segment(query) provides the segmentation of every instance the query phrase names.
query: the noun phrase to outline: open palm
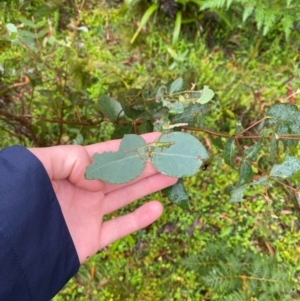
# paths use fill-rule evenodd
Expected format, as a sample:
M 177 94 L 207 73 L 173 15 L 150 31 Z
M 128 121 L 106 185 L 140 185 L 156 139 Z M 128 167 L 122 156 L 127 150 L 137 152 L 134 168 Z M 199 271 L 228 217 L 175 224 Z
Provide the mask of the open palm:
M 127 215 L 118 217 L 102 223 L 103 216 L 119 209 L 129 204 L 137 199 L 176 183 L 177 179 L 168 177 L 158 173 L 148 162 L 146 168 L 140 176 L 130 183 L 119 185 L 110 184 L 95 180 L 85 180 L 84 173 L 87 165 L 91 164 L 91 158 L 96 152 L 101 153 L 107 151 L 117 151 L 120 144 L 120 140 L 113 140 L 107 142 L 95 144 L 83 147 L 70 145 L 66 146 L 57 146 L 46 148 L 33 148 L 29 150 L 37 156 L 44 166 L 50 178 L 69 230 L 75 245 L 80 262 L 82 263 L 89 257 L 94 254 L 100 249 L 120 238 L 147 226 L 156 220 L 161 215 L 163 208 L 159 201 L 152 201 L 143 205 L 133 212 Z M 154 133 L 142 135 L 147 143 L 154 141 L 160 134 Z

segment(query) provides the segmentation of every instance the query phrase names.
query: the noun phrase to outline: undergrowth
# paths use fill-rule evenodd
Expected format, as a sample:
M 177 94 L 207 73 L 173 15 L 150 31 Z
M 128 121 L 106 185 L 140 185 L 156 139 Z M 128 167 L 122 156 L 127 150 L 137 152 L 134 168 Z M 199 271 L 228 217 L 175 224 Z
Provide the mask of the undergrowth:
M 24 1 L 21 10 L 19 1 L 9 1 L 0 4 L 0 27 L 1 41 L 0 64 L 0 123 L 1 147 L 13 144 L 21 144 L 27 146 L 42 146 L 58 144 L 89 143 L 107 140 L 114 129 L 103 117 L 98 107 L 98 99 L 101 94 L 108 93 L 113 97 L 129 89 L 139 89 L 147 83 L 159 81 L 163 84 L 182 76 L 186 82 L 200 86 L 209 85 L 216 93 L 216 105 L 209 122 L 225 132 L 235 126 L 237 115 L 244 126 L 258 120 L 269 106 L 288 98 L 290 102 L 299 105 L 299 98 L 295 93 L 299 87 L 299 57 L 296 39 L 288 44 L 271 30 L 265 37 L 262 32 L 248 32 L 246 27 L 240 28 L 237 36 L 233 36 L 225 29 L 213 32 L 192 31 L 188 26 L 184 26 L 176 43 L 172 43 L 173 31 L 168 18 L 158 22 L 150 18 L 133 45 L 131 41 L 142 15 L 120 12 L 120 5 L 117 0 L 109 6 L 105 2 L 87 1 L 81 10 L 79 2 L 56 0 L 49 10 L 45 10 L 50 4 L 43 1 Z M 224 190 L 229 181 L 237 181 L 237 174 L 224 165 L 221 157 L 215 156 L 208 168 L 192 178 L 185 180 L 193 213 L 183 211 L 168 204 L 161 192 L 152 197 L 164 202 L 165 211 L 161 219 L 148 228 L 118 241 L 101 251 L 80 268 L 79 272 L 54 299 L 55 301 L 70 300 L 206 300 L 299 300 L 299 264 L 300 260 L 299 205 L 290 201 L 298 199 L 288 190 L 271 190 L 273 202 L 259 193 L 248 196 L 246 203 L 230 204 Z M 12 45 L 5 39 L 7 23 L 14 23 L 18 29 L 32 32 L 44 30 L 37 43 L 30 43 L 42 51 L 36 51 L 18 44 Z M 107 218 L 134 210 L 144 199 Z M 25 42 L 35 41 L 35 37 L 25 36 Z M 35 24 L 24 22 L 23 18 Z M 277 284 L 270 287 L 270 281 Z

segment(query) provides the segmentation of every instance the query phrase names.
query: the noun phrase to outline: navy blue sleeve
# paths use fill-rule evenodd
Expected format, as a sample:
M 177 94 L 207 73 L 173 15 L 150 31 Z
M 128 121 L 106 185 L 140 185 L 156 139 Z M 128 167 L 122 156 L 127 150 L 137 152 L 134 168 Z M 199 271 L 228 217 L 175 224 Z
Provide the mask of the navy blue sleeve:
M 75 247 L 66 224 L 59 204 L 47 173 L 42 164 L 35 156 L 24 147 L 14 146 L 0 151 L 0 300 L 11 301 L 49 301 L 79 269 L 79 261 Z

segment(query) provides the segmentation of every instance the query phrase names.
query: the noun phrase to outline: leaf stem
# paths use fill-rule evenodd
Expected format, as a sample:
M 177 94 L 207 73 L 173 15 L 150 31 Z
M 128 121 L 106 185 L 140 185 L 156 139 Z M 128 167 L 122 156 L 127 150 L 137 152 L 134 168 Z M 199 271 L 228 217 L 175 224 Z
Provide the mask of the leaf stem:
M 181 126 L 183 127 L 179 127 L 182 129 L 195 131 L 199 131 L 216 136 L 227 138 L 229 138 L 233 135 L 228 134 L 215 132 L 210 130 L 196 127 L 185 126 Z
M 269 116 L 265 116 L 265 117 L 255 122 L 251 125 L 242 131 L 240 132 L 236 135 L 237 137 L 237 138 L 241 136 L 242 134 L 246 132 L 250 129 L 263 121 L 268 118 L 269 118 Z

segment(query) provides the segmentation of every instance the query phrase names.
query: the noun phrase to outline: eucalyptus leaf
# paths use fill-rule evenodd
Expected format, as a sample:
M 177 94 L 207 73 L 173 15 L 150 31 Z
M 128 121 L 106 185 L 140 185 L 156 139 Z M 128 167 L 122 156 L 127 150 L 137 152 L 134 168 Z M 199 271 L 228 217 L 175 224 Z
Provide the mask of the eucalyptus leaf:
M 239 180 L 237 185 L 238 187 L 248 183 L 252 181 L 253 173 L 251 164 L 250 164 L 247 159 L 243 160 L 239 170 Z
M 188 123 L 189 126 L 192 126 L 196 124 L 200 118 L 204 119 L 204 117 L 207 113 L 207 109 L 206 105 L 202 105 L 197 103 L 198 104 L 192 104 L 185 108 L 183 113 L 182 114 L 178 114 L 170 117 L 170 121 L 173 123 Z
M 262 143 L 263 142 L 259 141 L 244 151 L 245 158 L 247 158 L 251 160 L 252 161 L 257 161 L 259 153 L 262 147 Z
M 300 132 L 293 132 L 291 128 L 291 124 L 285 123 L 279 123 L 277 127 L 277 135 L 284 135 L 295 134 L 299 134 L 300 136 Z M 297 140 L 293 139 L 281 139 L 282 143 L 283 143 L 285 148 L 292 146 L 297 146 L 298 142 Z M 300 124 L 300 121 L 299 122 Z
M 181 90 L 183 86 L 183 82 L 184 83 L 182 78 L 180 77 L 178 78 L 174 81 L 172 83 L 169 90 L 169 93 L 172 94 Z
M 153 125 L 150 121 L 146 120 L 141 120 L 142 122 L 143 123 L 137 126 L 138 134 L 140 135 L 146 133 L 153 132 Z
M 124 137 L 125 135 L 130 134 L 134 134 L 134 128 L 132 123 L 127 123 L 129 124 L 119 124 L 115 125 L 115 128 L 113 133 L 111 137 L 111 139 L 120 139 Z
M 190 209 L 188 201 L 189 199 L 189 197 L 186 191 L 183 181 L 183 179 L 178 179 L 177 183 L 174 185 L 163 190 L 163 191 L 171 202 L 176 205 L 182 208 L 183 209 L 188 210 Z
M 230 195 L 232 191 L 233 191 L 235 187 L 231 184 L 229 184 L 225 187 L 224 192 L 225 194 Z
M 99 179 L 109 183 L 120 184 L 129 182 L 133 180 L 139 176 L 142 172 L 144 170 L 147 158 L 146 149 L 146 144 L 145 140 L 141 137 L 137 135 L 125 135 L 121 142 L 119 150 L 116 152 L 105 152 L 101 154 L 96 153 L 93 157 L 93 163 L 87 167 L 85 175 L 85 179 Z
M 198 99 L 198 103 L 203 104 L 205 104 L 212 100 L 215 94 L 208 86 L 204 86 L 204 88 L 202 92 L 202 94 L 199 100 Z
M 127 95 L 121 94 L 118 96 L 118 100 L 121 106 L 123 111 L 127 117 L 133 120 L 137 119 L 138 118 L 142 115 L 145 114 L 140 111 L 135 110 L 132 106 L 130 102 L 126 96 Z
M 273 105 L 268 111 L 267 114 L 269 116 L 268 123 L 272 125 L 276 124 L 276 130 L 277 134 L 287 135 L 290 134 L 300 134 L 300 112 L 297 106 L 292 104 L 283 103 Z M 298 140 L 288 139 L 282 139 L 285 147 L 294 146 L 298 144 Z
M 156 103 L 161 103 L 164 99 L 164 97 L 167 92 L 167 87 L 164 85 L 163 85 L 159 87 L 156 93 L 155 100 Z
M 244 185 L 239 187 L 236 187 L 231 190 L 231 196 L 229 200 L 230 203 L 240 202 L 243 201 L 244 193 L 244 192 L 249 186 L 249 184 Z
M 151 152 L 151 161 L 154 166 L 160 173 L 165 174 L 169 176 L 176 177 L 185 177 L 194 175 L 198 171 L 200 166 L 209 158 L 207 151 L 200 141 L 192 135 L 186 133 L 180 132 L 173 132 L 162 135 L 157 142 L 157 145 L 165 143 L 173 143 L 169 146 L 164 148 L 163 146 L 154 147 L 154 148 Z
M 297 106 L 292 104 L 285 103 L 281 103 L 279 104 L 275 104 L 268 110 L 267 115 L 271 118 L 267 121 L 271 124 L 274 124 L 279 122 L 290 123 L 295 123 L 300 129 L 300 111 L 299 111 Z
M 251 188 L 254 185 L 258 185 L 271 187 L 272 186 L 270 182 L 269 180 L 268 182 L 268 176 L 262 176 L 256 180 L 249 183 L 245 184 L 241 186 L 232 186 L 231 184 L 226 187 L 225 191 L 226 193 L 231 195 L 229 202 L 234 203 L 243 201 L 244 197 L 244 193 L 247 188 Z
M 271 187 L 271 185 L 269 181 L 268 180 L 268 176 L 261 176 L 261 177 L 257 179 L 251 183 L 249 184 L 254 185 L 262 185 L 264 186 L 269 185 L 267 186 Z
M 194 91 L 190 93 L 189 92 L 188 98 L 190 101 L 197 102 L 201 97 L 201 92 L 199 91 Z
M 238 134 L 244 130 L 244 128 L 243 128 L 241 120 L 236 120 L 235 133 Z
M 227 164 L 234 169 L 234 158 L 236 151 L 236 147 L 235 136 L 231 136 L 226 142 L 224 146 L 224 160 L 226 164 Z
M 182 103 L 178 102 L 174 102 L 174 103 L 167 101 L 163 101 L 163 103 L 164 107 L 170 108 L 169 109 L 169 114 L 176 115 L 176 114 L 180 114 L 184 112 L 184 107 Z
M 275 177 L 283 178 L 284 179 L 289 178 L 295 174 L 300 170 L 300 160 L 294 157 L 288 156 L 282 164 L 275 164 L 272 168 L 270 172 L 270 176 Z
M 13 24 L 11 23 L 7 23 L 6 25 L 6 29 L 10 32 L 8 33 L 17 33 L 18 31 L 17 27 Z
M 112 122 L 116 122 L 118 118 L 122 116 L 123 114 L 122 108 L 119 102 L 112 98 L 107 95 L 101 95 L 99 99 L 99 104 L 101 112 L 103 113 L 105 117 L 106 117 Z

